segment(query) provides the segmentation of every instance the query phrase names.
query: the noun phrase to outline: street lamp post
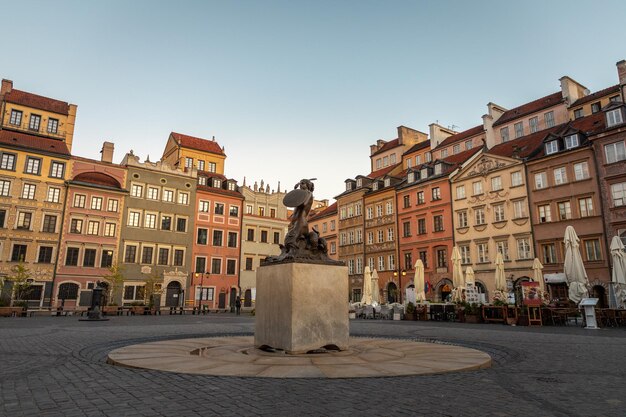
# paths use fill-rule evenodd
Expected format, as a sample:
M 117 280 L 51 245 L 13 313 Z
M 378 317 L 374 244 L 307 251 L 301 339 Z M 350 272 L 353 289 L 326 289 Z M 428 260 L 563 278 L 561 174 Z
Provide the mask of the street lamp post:
M 200 289 L 198 299 L 198 311 L 199 313 L 202 307 L 203 288 L 203 284 L 205 273 L 207 276 L 211 273 L 208 271 L 205 272 L 196 272 L 195 274 L 196 278 L 200 277 L 201 281 L 200 285 Z
M 398 279 L 399 286 L 398 291 L 399 295 L 398 298 L 400 303 L 402 304 L 402 292 L 403 286 L 402 281 L 402 277 L 406 276 L 406 272 L 403 268 L 398 268 L 398 270 L 393 272 L 394 277 L 397 277 Z

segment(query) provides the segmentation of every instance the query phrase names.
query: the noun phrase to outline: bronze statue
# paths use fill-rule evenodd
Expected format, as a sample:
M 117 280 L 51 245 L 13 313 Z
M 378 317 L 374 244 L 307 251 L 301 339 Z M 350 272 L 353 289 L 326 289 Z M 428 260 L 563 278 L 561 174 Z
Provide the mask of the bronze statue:
M 308 221 L 308 216 L 314 200 L 313 194 L 314 188 L 313 179 L 303 179 L 283 198 L 283 204 L 288 207 L 294 207 L 287 233 L 285 237 L 284 244 L 279 245 L 281 249 L 281 254 L 277 256 L 267 257 L 263 263 L 287 262 L 295 262 L 299 261 L 308 262 L 315 262 L 337 264 L 343 265 L 343 262 L 334 261 L 328 257 L 326 240 L 319 236 L 317 229 L 309 230 Z

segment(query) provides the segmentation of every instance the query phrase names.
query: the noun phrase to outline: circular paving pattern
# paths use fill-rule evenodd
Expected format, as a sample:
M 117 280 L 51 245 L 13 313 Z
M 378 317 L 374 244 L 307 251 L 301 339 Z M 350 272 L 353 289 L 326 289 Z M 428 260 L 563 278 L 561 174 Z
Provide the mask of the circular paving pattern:
M 163 341 L 131 345 L 111 351 L 108 355 L 107 363 L 120 366 L 180 373 L 220 376 L 283 378 L 349 378 L 424 375 L 483 369 L 491 366 L 491 357 L 482 351 L 458 346 L 396 339 L 362 338 L 350 338 L 350 348 L 346 351 L 292 355 L 279 352 L 268 352 L 253 348 L 254 336 L 225 337 L 184 339 Z

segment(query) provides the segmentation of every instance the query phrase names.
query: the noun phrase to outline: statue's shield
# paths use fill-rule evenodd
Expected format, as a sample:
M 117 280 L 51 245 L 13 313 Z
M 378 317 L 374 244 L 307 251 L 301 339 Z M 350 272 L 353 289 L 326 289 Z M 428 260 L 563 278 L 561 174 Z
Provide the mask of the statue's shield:
M 310 198 L 311 192 L 307 190 L 301 189 L 294 189 L 285 195 L 283 200 L 283 204 L 288 207 L 296 207 L 306 202 Z

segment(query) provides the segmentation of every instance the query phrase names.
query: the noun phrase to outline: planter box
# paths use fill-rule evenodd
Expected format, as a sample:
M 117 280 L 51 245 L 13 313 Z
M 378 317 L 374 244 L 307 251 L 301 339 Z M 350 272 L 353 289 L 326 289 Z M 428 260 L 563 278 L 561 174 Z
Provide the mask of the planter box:
M 465 322 L 468 323 L 478 323 L 481 321 L 479 316 L 475 314 L 467 314 L 466 312 L 465 317 Z

